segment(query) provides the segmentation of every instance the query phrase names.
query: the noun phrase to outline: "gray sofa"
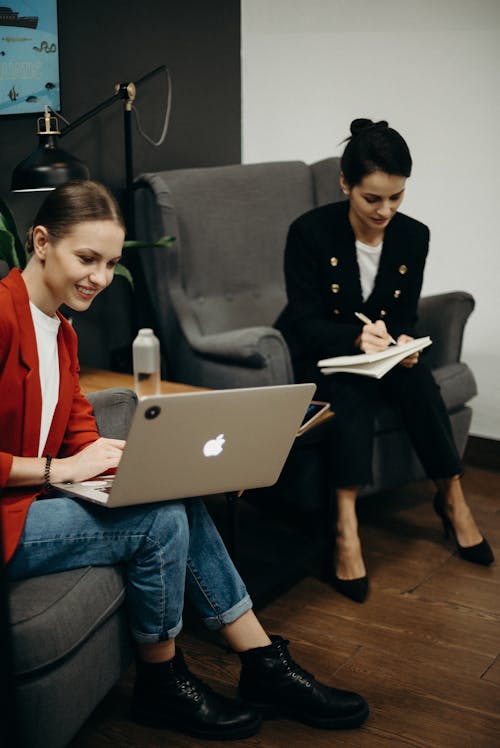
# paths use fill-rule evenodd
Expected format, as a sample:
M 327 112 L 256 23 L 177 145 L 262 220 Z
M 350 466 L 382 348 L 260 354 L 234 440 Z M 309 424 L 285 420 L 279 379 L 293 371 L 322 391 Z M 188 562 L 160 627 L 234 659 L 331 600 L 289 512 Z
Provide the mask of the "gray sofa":
M 13 653 L 13 664 L 19 715 L 20 740 L 22 748 L 61 748 L 68 743 L 94 709 L 131 663 L 132 649 L 124 606 L 124 577 L 120 567 L 87 567 L 21 581 L 9 584 L 9 597 Z M 105 436 L 125 439 L 137 401 L 133 390 L 114 388 L 90 395 L 100 432 Z
M 339 158 L 329 158 L 311 165 L 300 162 L 280 162 L 179 170 L 144 174 L 135 181 L 139 237 L 152 241 L 168 233 L 178 239 L 170 249 L 156 248 L 142 254 L 144 274 L 157 315 L 156 326 L 170 379 L 213 388 L 272 385 L 294 381 L 288 348 L 280 333 L 271 326 L 286 302 L 283 272 L 283 252 L 289 224 L 299 215 L 315 206 L 344 198 L 339 187 Z M 470 294 L 457 291 L 421 299 L 419 332 L 432 335 L 434 342 L 427 355 L 449 410 L 458 450 L 463 454 L 470 425 L 471 411 L 466 404 L 477 392 L 472 371 L 460 359 L 464 326 L 475 304 Z M 423 477 L 423 472 L 395 412 L 385 408 L 378 415 L 374 462 L 374 483 L 363 492 L 370 493 Z M 282 495 L 296 503 L 317 503 L 309 480 L 301 479 L 301 465 L 293 469 L 293 452 L 283 477 L 295 475 L 297 479 L 289 480 Z

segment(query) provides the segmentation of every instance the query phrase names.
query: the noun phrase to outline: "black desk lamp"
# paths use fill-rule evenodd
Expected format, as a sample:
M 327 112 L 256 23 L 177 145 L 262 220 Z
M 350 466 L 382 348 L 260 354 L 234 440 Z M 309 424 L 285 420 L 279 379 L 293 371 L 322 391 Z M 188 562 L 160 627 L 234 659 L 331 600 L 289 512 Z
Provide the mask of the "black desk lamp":
M 38 149 L 16 166 L 12 178 L 12 192 L 50 190 L 72 179 L 85 179 L 89 177 L 89 171 L 85 164 L 58 146 L 58 138 L 63 137 L 117 101 L 123 101 L 124 109 L 124 151 L 126 178 L 125 199 L 125 217 L 128 238 L 135 238 L 135 217 L 133 197 L 133 167 L 131 117 L 137 87 L 162 71 L 166 74 L 168 85 L 168 92 L 165 119 L 162 134 L 157 142 L 152 141 L 141 129 L 137 111 L 135 110 L 139 132 L 153 145 L 160 145 L 165 139 L 171 109 L 171 82 L 168 70 L 165 66 L 160 66 L 145 75 L 134 83 L 120 83 L 115 86 L 115 94 L 62 129 L 60 129 L 57 115 L 46 108 L 45 115 L 37 120 L 37 130 L 39 137 Z

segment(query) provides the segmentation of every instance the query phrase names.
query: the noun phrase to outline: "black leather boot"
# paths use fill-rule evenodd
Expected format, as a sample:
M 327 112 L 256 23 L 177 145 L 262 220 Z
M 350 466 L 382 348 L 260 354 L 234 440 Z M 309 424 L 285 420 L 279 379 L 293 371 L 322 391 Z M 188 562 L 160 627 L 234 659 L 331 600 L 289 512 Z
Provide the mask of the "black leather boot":
M 344 729 L 359 727 L 369 714 L 368 705 L 362 697 L 355 693 L 329 687 L 320 683 L 291 658 L 287 646 L 289 642 L 278 636 L 270 636 L 272 644 L 266 647 L 257 648 L 241 653 L 242 668 L 239 687 L 240 698 L 259 710 L 267 718 L 282 716 L 297 720 L 311 726 L 328 729 Z
M 132 702 L 131 715 L 133 720 L 150 727 L 174 728 L 198 738 L 222 740 L 232 740 L 248 737 L 256 733 L 262 721 L 262 716 L 255 710 L 242 702 L 230 699 L 216 693 L 188 670 L 180 650 L 176 648 L 176 655 L 172 660 L 162 663 L 154 664 L 138 661 Z

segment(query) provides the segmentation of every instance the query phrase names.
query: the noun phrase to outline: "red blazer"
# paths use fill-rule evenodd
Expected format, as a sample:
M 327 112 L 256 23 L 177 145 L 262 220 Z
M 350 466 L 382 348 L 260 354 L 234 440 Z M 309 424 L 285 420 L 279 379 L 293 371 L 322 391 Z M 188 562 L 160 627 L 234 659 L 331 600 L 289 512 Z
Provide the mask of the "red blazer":
M 0 505 L 3 536 L 4 556 L 6 561 L 13 555 L 22 532 L 29 507 L 40 491 L 40 487 L 6 488 L 14 456 L 37 457 L 38 453 L 42 405 L 36 341 L 26 286 L 19 271 L 15 268 L 0 283 Z M 65 457 L 76 453 L 99 437 L 91 406 L 80 390 L 78 374 L 77 337 L 68 321 L 58 313 L 61 323 L 58 334 L 58 344 L 60 375 L 59 397 L 44 451 L 56 457 Z

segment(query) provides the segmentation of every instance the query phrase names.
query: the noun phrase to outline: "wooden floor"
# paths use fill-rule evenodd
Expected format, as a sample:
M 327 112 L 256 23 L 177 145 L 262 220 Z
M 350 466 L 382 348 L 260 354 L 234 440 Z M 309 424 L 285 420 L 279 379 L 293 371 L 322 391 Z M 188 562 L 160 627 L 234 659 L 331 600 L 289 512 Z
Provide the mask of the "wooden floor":
M 499 561 L 488 569 L 458 559 L 451 543 L 443 539 L 438 521 L 429 506 L 433 488 L 425 482 L 362 504 L 362 540 L 371 583 L 371 595 L 363 606 L 349 601 L 310 575 L 258 613 L 268 631 L 281 633 L 291 640 L 291 650 L 296 659 L 327 683 L 361 692 L 370 704 L 371 714 L 362 729 L 346 732 L 319 731 L 290 721 L 266 721 L 258 735 L 245 741 L 204 743 L 213 746 L 243 745 L 264 748 L 310 748 L 314 746 L 344 746 L 369 748 L 409 746 L 444 748 L 500 748 L 500 474 L 470 467 L 464 479 L 470 504 Z M 177 733 L 141 728 L 126 720 L 133 676 L 132 669 L 104 701 L 72 743 L 70 748 L 189 748 L 203 743 Z M 179 638 L 191 667 L 209 683 L 228 695 L 234 694 L 239 667 L 237 659 L 216 644 L 188 633 Z

